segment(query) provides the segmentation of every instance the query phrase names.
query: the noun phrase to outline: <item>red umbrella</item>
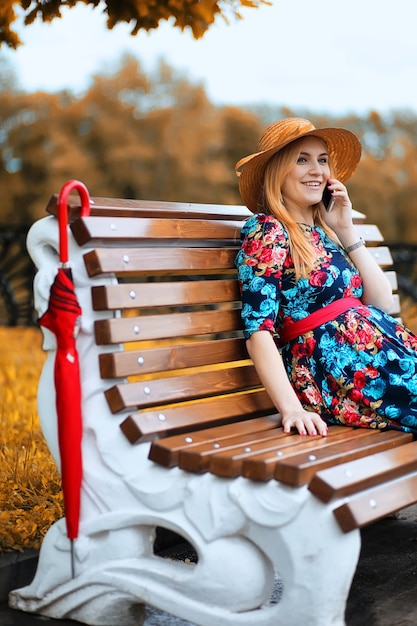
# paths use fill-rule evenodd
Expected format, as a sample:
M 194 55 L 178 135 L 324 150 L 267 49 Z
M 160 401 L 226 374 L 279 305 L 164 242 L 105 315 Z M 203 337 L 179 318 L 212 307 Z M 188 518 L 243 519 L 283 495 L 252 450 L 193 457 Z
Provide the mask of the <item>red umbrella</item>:
M 58 424 L 58 436 L 61 464 L 62 486 L 65 508 L 67 535 L 71 542 L 71 571 L 74 578 L 74 563 L 73 540 L 78 536 L 82 471 L 81 440 L 82 436 L 81 392 L 79 362 L 76 346 L 76 337 L 79 329 L 81 310 L 75 293 L 71 270 L 68 265 L 68 197 L 73 188 L 78 191 L 82 202 L 81 215 L 88 215 L 90 211 L 90 200 L 88 191 L 84 184 L 72 179 L 63 186 L 58 198 L 58 211 L 60 266 L 51 288 L 48 309 L 39 319 L 39 324 L 47 328 L 55 334 L 57 342 L 57 349 L 54 370 L 54 378 L 56 394 L 56 405 Z

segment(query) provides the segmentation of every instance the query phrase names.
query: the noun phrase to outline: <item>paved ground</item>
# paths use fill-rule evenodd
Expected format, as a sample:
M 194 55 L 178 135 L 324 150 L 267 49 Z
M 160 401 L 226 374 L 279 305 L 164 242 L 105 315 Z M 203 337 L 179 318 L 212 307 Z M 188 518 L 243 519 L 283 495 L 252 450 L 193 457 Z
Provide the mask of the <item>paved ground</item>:
M 362 531 L 362 549 L 359 562 L 348 600 L 346 615 L 346 626 L 417 626 L 417 504 L 394 517 L 385 519 L 368 527 Z M 54 620 L 10 610 L 4 602 L 0 607 L 0 626 L 41 626 L 47 622 L 52 626 L 76 626 L 77 622 L 66 620 Z M 195 626 L 187 622 L 173 617 L 165 613 L 147 608 L 143 626 Z M 21 571 L 19 576 L 32 576 L 29 559 L 25 572 Z
M 385 519 L 364 529 L 362 533 L 362 548 L 361 555 L 350 593 L 346 615 L 347 626 L 417 626 L 417 504 L 399 513 L 397 517 Z

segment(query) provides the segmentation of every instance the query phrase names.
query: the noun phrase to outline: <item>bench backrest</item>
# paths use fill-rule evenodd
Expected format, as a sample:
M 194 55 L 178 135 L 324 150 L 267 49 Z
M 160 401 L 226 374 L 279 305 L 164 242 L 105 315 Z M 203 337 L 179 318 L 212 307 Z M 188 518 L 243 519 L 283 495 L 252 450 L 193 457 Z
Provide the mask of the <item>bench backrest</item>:
M 104 395 L 124 434 L 132 444 L 169 437 L 169 445 L 155 443 L 151 449 L 151 459 L 168 466 L 178 464 L 191 471 L 203 471 L 208 468 L 221 475 L 233 476 L 241 473 L 255 479 L 266 480 L 272 476 L 294 484 L 307 480 L 315 471 L 317 458 L 309 460 L 302 475 L 296 447 L 302 438 L 295 435 L 289 439 L 276 430 L 276 412 L 247 355 L 240 322 L 240 301 L 234 259 L 240 244 L 240 232 L 243 222 L 252 214 L 244 207 L 133 201 L 93 198 L 91 217 L 77 217 L 77 199 L 70 203 L 71 229 L 77 244 L 88 249 L 84 256 L 87 273 L 91 278 L 116 276 L 115 284 L 93 285 L 92 290 L 93 309 L 98 313 L 112 311 L 112 318 L 95 320 L 95 338 L 98 345 L 106 348 L 100 356 L 100 370 L 102 379 L 111 379 Z M 365 224 L 363 215 L 354 214 L 361 234 L 382 266 L 389 267 L 392 261 L 388 248 L 381 245 L 383 239 L 377 227 Z M 358 433 L 336 427 L 331 429 L 327 444 L 339 447 L 343 456 L 349 437 L 362 438 L 364 450 L 375 433 Z M 277 445 L 292 455 L 294 462 L 276 472 Z M 240 455 L 227 454 L 213 458 L 215 448 L 236 450 L 239 445 Z M 247 458 L 249 453 L 257 450 L 263 455 L 259 464 Z M 56 213 L 56 196 L 49 203 L 49 212 Z M 390 271 L 390 277 L 395 287 L 395 274 Z M 184 441 L 189 445 L 184 452 Z

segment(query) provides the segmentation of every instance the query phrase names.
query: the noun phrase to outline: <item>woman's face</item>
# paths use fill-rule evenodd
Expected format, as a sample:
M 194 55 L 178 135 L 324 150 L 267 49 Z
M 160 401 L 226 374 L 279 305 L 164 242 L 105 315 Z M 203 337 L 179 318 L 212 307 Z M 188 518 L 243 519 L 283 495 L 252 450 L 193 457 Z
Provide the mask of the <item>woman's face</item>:
M 299 140 L 299 153 L 298 158 L 285 178 L 283 182 L 281 190 L 284 201 L 288 201 L 302 209 L 316 204 L 321 201 L 324 189 L 330 176 L 329 157 L 325 143 L 318 138 L 314 137 L 307 137 Z

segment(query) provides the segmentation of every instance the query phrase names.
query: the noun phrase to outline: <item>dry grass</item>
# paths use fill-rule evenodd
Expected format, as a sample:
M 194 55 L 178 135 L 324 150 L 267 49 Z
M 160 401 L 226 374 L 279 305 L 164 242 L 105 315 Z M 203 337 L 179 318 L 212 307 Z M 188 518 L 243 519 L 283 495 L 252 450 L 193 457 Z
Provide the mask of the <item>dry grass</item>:
M 2 434 L 0 446 L 0 551 L 7 551 L 39 548 L 41 540 L 52 523 L 63 515 L 63 505 L 60 478 L 41 431 L 36 408 L 36 397 L 38 380 L 45 356 L 41 349 L 41 334 L 37 328 L 0 328 L 0 382 L 2 391 L 0 410 L 0 426 Z

